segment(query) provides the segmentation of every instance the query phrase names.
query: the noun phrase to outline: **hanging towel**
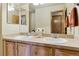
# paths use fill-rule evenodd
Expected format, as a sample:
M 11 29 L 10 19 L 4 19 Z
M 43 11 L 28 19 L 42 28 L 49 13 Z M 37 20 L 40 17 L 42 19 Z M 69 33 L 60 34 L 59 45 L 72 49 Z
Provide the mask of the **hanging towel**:
M 73 27 L 74 26 L 78 26 L 78 15 L 77 8 L 75 6 L 71 11 L 69 22 L 69 25 Z

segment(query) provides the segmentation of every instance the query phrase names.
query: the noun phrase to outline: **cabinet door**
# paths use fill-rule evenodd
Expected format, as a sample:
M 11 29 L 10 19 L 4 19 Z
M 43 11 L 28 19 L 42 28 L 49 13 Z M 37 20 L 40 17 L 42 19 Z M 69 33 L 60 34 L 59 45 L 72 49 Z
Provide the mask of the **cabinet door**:
M 79 52 L 77 51 L 70 50 L 62 49 L 56 49 L 55 55 L 58 56 L 79 56 Z
M 26 44 L 18 43 L 17 47 L 18 45 L 17 49 L 18 47 L 17 52 L 18 56 L 30 56 L 31 52 L 31 45 Z
M 38 48 L 37 55 L 40 56 L 48 56 L 52 55 L 52 49 L 51 48 L 39 46 Z
M 32 46 L 32 55 L 35 56 L 49 56 L 54 55 L 54 50 L 52 50 L 52 48 L 45 47 L 41 46 Z
M 6 42 L 6 56 L 15 56 L 16 55 L 15 52 L 16 52 L 15 49 L 15 43 L 11 42 Z

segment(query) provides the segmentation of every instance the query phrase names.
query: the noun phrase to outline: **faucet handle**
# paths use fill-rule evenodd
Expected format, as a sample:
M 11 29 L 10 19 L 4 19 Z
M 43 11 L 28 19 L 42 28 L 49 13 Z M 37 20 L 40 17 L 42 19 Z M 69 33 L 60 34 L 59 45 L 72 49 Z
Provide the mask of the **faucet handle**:
M 42 29 L 42 32 L 44 32 L 44 29 Z
M 34 28 L 32 31 L 35 32 Z
M 43 29 L 42 27 L 42 33 L 46 32 L 45 31 L 44 27 Z

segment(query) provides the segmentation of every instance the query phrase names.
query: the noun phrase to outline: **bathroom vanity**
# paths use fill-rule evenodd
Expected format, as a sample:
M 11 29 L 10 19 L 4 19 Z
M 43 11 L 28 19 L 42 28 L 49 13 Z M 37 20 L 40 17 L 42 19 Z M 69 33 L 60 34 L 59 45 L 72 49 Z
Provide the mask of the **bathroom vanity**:
M 2 55 L 7 56 L 79 56 L 79 40 L 74 38 L 63 38 L 57 37 L 59 38 L 54 38 L 54 37 L 50 35 L 46 35 L 46 38 L 45 35 L 41 37 L 33 36 L 19 35 L 9 35 L 7 36 L 3 36 L 3 44 L 4 48 L 3 46 L 4 51 L 3 52 L 4 54 Z

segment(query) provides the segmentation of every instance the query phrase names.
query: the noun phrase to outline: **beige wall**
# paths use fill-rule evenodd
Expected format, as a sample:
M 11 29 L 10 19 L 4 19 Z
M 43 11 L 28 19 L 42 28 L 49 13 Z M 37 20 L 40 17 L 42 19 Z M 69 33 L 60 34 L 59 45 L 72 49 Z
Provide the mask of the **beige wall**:
M 0 2 L 0 56 L 1 56 L 3 51 L 2 46 L 2 6 Z
M 30 16 L 31 16 L 30 19 L 30 31 L 31 31 L 35 29 L 35 13 L 31 13 Z
M 65 3 L 67 10 L 68 14 L 67 12 L 68 16 L 74 6 L 74 4 L 72 3 L 67 3 L 66 5 Z

